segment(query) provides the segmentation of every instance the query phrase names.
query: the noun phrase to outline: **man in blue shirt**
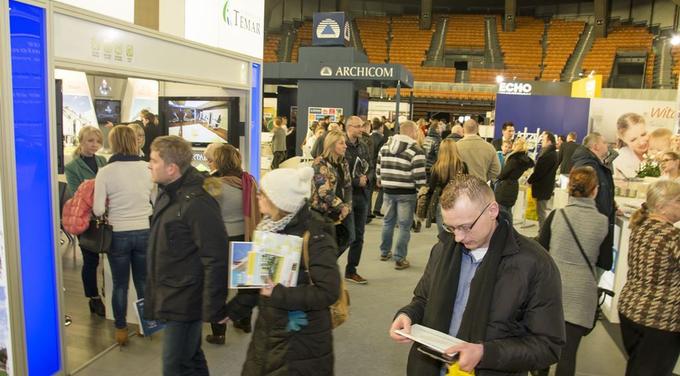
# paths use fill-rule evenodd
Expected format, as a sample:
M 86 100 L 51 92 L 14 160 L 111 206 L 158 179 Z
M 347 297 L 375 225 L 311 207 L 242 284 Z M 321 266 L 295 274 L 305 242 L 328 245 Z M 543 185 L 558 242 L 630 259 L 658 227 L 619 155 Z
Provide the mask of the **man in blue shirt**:
M 412 301 L 398 312 L 390 330 L 390 336 L 399 343 L 411 343 L 408 339 L 397 334 L 395 330 L 410 331 L 411 325 L 418 324 L 452 335 L 467 342 L 447 349 L 442 356 L 457 354 L 454 359 L 464 371 L 475 370 L 476 376 L 497 375 L 521 375 L 530 370 L 546 368 L 557 362 L 565 338 L 559 272 L 549 255 L 538 243 L 517 233 L 506 219 L 502 218 L 492 190 L 485 182 L 475 176 L 463 175 L 450 182 L 444 190 L 440 200 L 445 231 L 439 234 L 439 241 L 433 248 L 423 276 L 416 287 Z M 414 344 L 409 355 L 407 373 L 411 376 L 436 376 L 445 374 L 448 364 L 418 351 L 420 344 Z

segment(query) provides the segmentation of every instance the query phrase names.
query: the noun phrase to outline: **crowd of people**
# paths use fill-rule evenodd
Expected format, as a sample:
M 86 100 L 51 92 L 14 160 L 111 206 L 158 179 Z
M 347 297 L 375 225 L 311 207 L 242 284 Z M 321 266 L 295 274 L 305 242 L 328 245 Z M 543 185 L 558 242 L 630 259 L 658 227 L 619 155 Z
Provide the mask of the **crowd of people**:
M 276 166 L 258 182 L 243 169 L 240 151 L 228 144 L 212 144 L 204 151 L 211 171 L 206 176 L 191 166 L 192 146 L 177 136 L 160 136 L 148 143 L 133 126 L 116 125 L 108 135 L 113 155 L 108 161 L 97 155 L 104 137 L 95 126 L 81 129 L 76 157 L 65 170 L 72 191 L 85 181 L 94 178 L 93 215 L 106 215 L 114 229 L 109 259 L 114 282 L 112 302 L 118 344 L 125 345 L 129 338 L 125 314 L 130 270 L 137 295 L 145 298 L 145 317 L 164 321 L 163 375 L 207 374 L 208 366 L 201 348 L 203 322 L 211 323 L 210 343 L 224 344 L 227 322 L 252 335 L 243 370 L 243 375 L 332 375 L 334 370 L 331 306 L 340 298 L 343 280 L 365 286 L 369 281 L 358 273 L 367 223 L 383 216 L 379 260 L 394 262 L 395 270 L 409 269 L 408 250 L 411 232 L 436 222 L 438 235 L 411 302 L 398 311 L 388 333 L 397 343 L 412 343 L 395 330 L 410 331 L 413 325 L 423 325 L 466 341 L 436 355 L 414 342 L 409 354 L 407 375 L 446 375 L 450 364 L 478 375 L 546 373 L 557 362 L 557 375 L 575 375 L 578 345 L 598 321 L 598 277 L 612 266 L 614 221 L 617 209 L 614 197 L 613 169 L 606 140 L 598 133 L 588 134 L 579 145 L 575 133 L 562 137 L 544 131 L 535 161 L 529 150 L 529 140 L 515 135 L 513 123 L 502 124 L 502 137 L 491 143 L 479 136 L 479 124 L 473 119 L 447 126 L 439 121 L 399 121 L 397 125 L 380 118 L 367 121 L 353 115 L 336 124 L 327 119 L 313 124 L 302 148 L 312 158 L 311 167 L 281 168 L 288 130 L 282 118 L 272 120 Z M 619 298 L 621 331 L 628 358 L 627 375 L 669 375 L 680 352 L 680 231 L 672 225 L 680 219 L 679 156 L 671 149 L 657 153 L 665 178 L 649 187 L 645 203 L 632 217 L 628 280 Z M 250 240 L 255 230 L 303 237 L 306 257 L 293 288 L 268 282 L 262 289 L 242 290 L 227 300 L 228 242 Z M 527 177 L 539 216 L 539 236 L 533 240 L 513 228 L 512 215 L 522 178 Z M 92 313 L 103 315 L 106 309 L 98 292 L 96 271 L 99 255 L 83 248 L 83 283 Z M 569 201 L 564 209 L 548 210 L 558 171 L 569 175 Z M 346 252 L 347 259 L 342 277 L 338 265 Z

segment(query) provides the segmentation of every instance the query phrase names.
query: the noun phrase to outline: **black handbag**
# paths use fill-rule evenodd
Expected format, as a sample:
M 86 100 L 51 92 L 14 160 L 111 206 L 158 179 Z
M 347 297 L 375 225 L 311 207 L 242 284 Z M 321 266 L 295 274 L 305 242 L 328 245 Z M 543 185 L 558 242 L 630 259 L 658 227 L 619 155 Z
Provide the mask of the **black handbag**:
M 95 253 L 108 253 L 110 250 L 112 239 L 113 229 L 105 216 L 101 218 L 92 218 L 86 231 L 79 236 L 79 241 L 81 248 L 82 248 Z
M 602 288 L 598 286 L 597 289 L 597 306 L 592 327 L 586 332 L 586 335 L 590 334 L 594 328 L 601 315 L 601 307 L 605 300 L 606 296 L 612 297 L 616 294 L 612 291 L 607 289 Z M 582 246 L 576 235 L 576 234 L 564 210 L 560 210 L 575 241 L 579 249 L 581 254 L 585 261 L 597 285 L 599 281 L 599 279 L 592 265 L 588 259 Z

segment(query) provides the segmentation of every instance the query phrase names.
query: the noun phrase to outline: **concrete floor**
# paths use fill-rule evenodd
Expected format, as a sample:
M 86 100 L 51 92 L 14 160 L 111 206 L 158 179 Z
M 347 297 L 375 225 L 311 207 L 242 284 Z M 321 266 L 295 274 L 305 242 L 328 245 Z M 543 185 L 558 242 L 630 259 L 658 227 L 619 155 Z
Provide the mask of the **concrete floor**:
M 350 320 L 334 331 L 334 339 L 336 360 L 335 369 L 338 375 L 405 375 L 408 346 L 395 344 L 388 336 L 387 331 L 396 311 L 410 301 L 413 289 L 422 273 L 436 236 L 434 227 L 412 235 L 408 258 L 411 262 L 411 268 L 401 271 L 393 270 L 393 262 L 380 262 L 378 249 L 382 222 L 377 220 L 367 226 L 363 257 L 359 270 L 360 274 L 369 280 L 368 285 L 349 285 L 352 306 Z M 151 338 L 133 337 L 127 347 L 110 350 L 77 374 L 80 376 L 139 375 L 161 375 L 161 358 L 162 332 Z M 625 373 L 625 357 L 601 324 L 581 343 L 577 367 L 577 375 L 619 376 Z M 220 346 L 204 343 L 203 347 L 212 375 L 239 375 L 244 359 L 250 336 L 229 327 L 226 345 Z M 535 236 L 536 226 L 520 230 L 528 236 Z M 346 256 L 339 261 L 343 271 Z M 204 335 L 210 331 L 207 324 L 204 328 Z

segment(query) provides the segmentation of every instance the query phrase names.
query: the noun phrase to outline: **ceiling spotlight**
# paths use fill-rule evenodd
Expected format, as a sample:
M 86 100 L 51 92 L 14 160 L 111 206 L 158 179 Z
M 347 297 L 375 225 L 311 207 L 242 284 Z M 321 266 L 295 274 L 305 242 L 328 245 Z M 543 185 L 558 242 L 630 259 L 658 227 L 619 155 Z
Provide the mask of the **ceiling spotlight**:
M 674 35 L 671 39 L 671 44 L 674 46 L 676 46 L 680 44 L 680 35 Z
M 496 81 L 496 83 L 500 84 L 500 83 L 504 82 L 504 77 L 501 75 L 497 75 L 495 79 Z

